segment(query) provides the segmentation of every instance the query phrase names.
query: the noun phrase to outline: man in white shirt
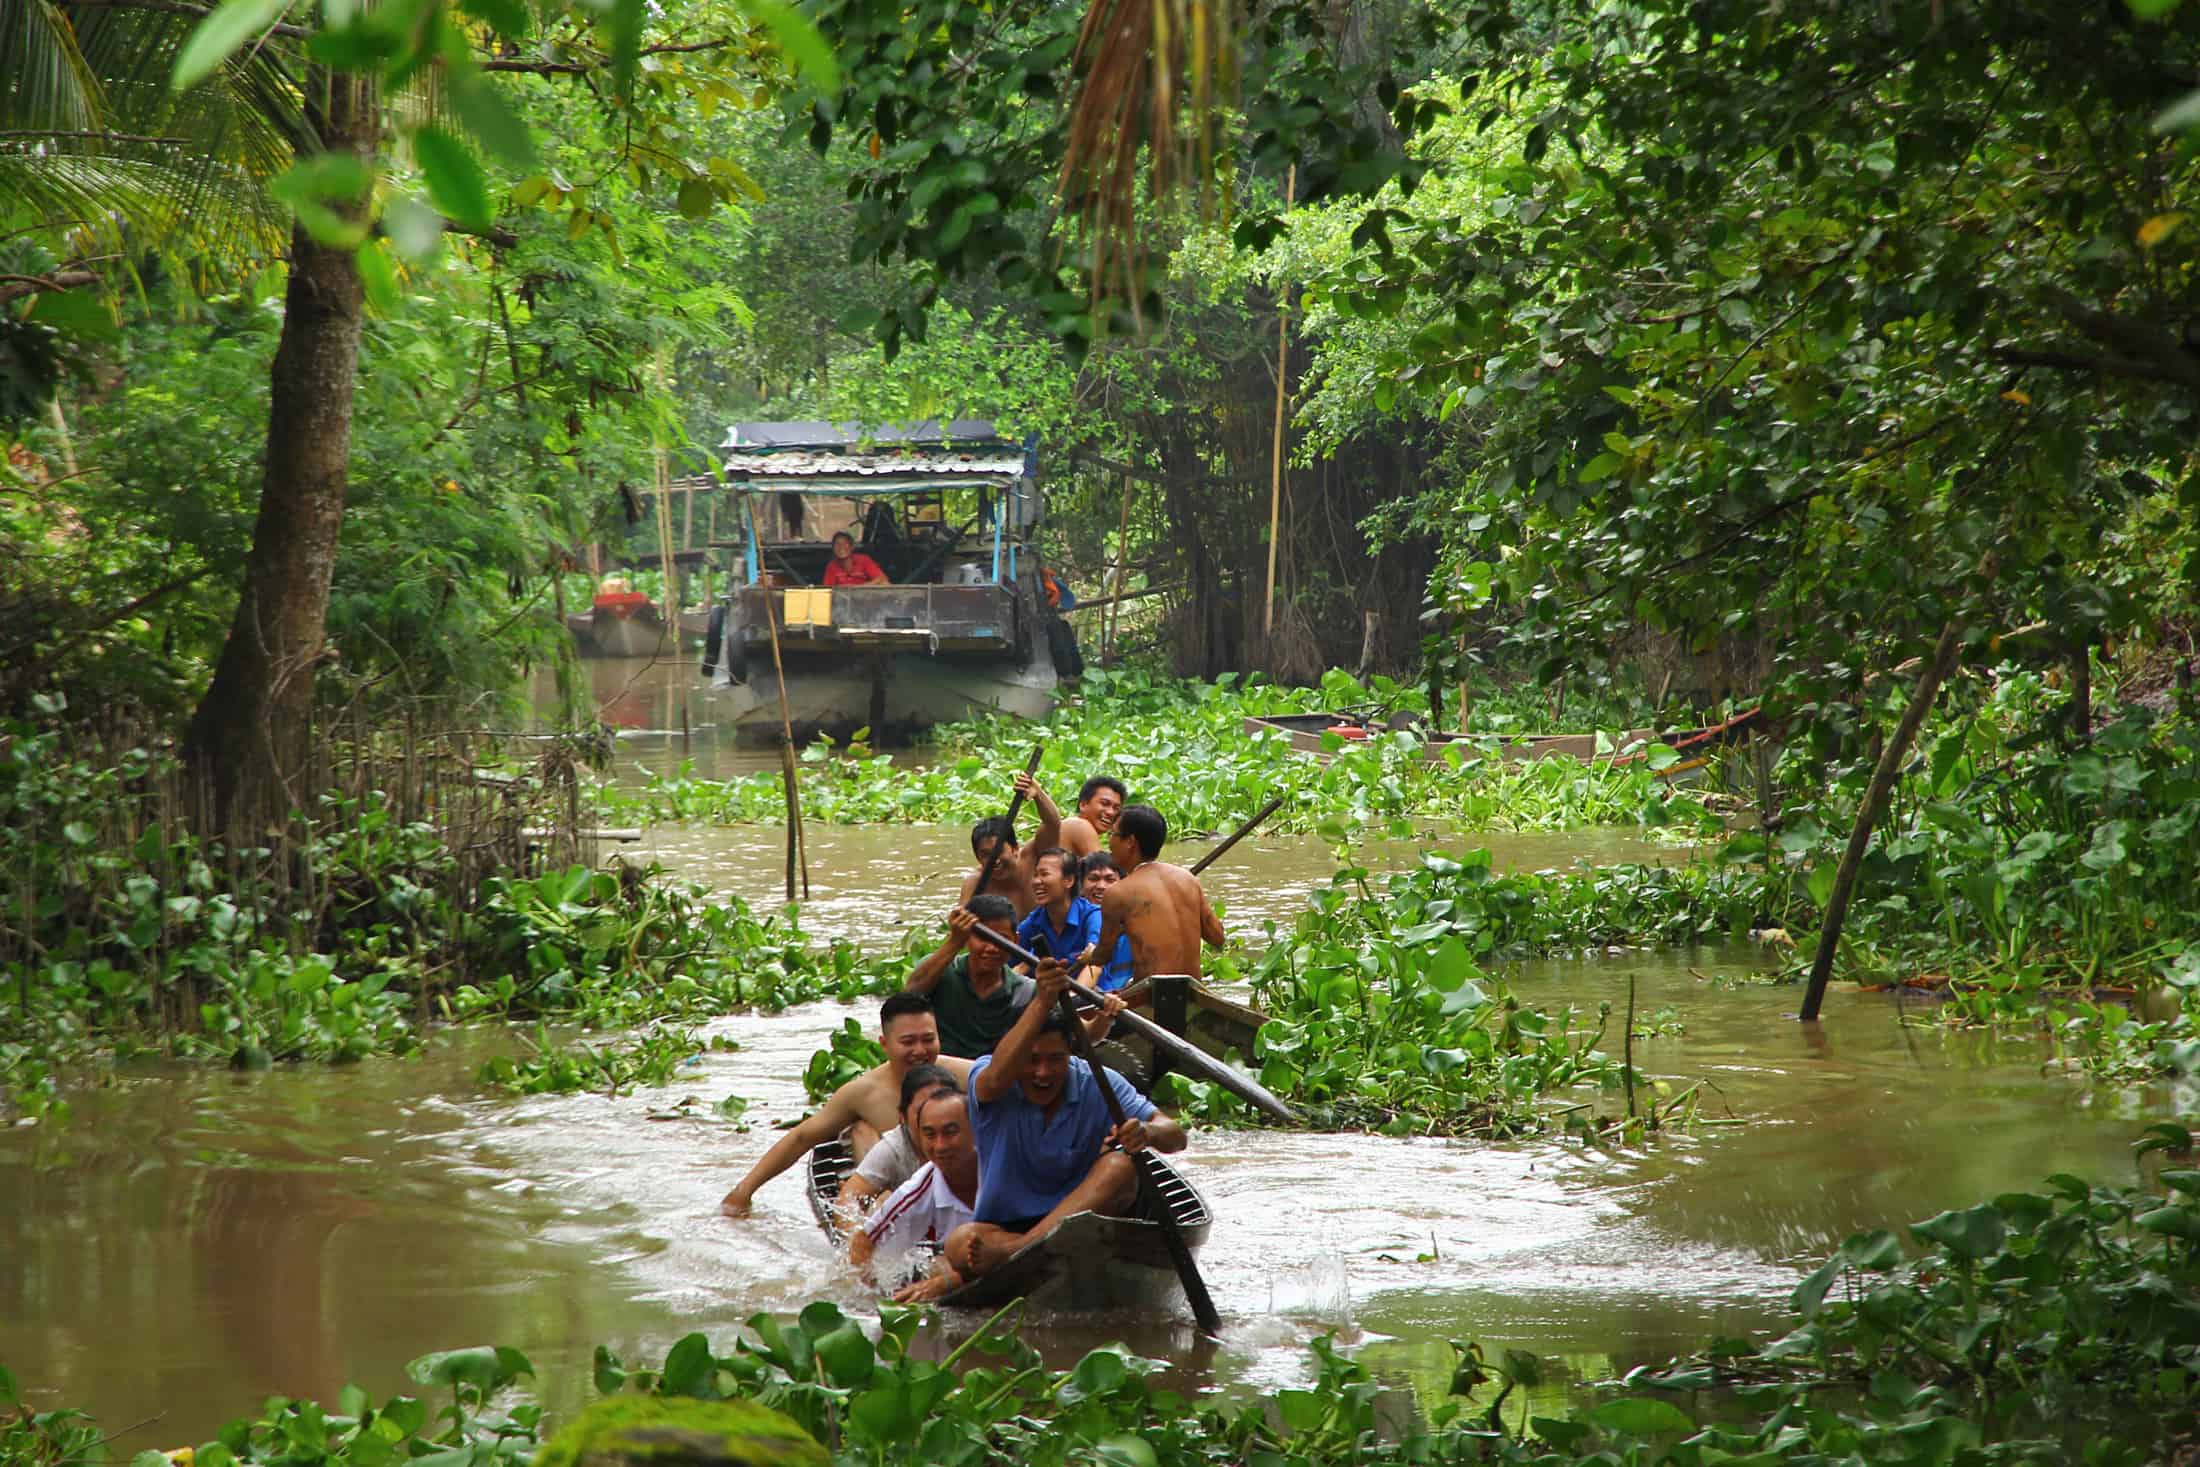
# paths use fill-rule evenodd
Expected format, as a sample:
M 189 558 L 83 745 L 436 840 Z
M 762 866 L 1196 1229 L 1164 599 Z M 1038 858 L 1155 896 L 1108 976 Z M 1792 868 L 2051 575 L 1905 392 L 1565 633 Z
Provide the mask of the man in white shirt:
M 835 1207 L 842 1229 L 853 1225 L 878 1200 L 895 1191 L 926 1162 L 917 1132 L 916 1111 L 919 1102 L 939 1087 L 959 1089 L 962 1076 L 967 1073 L 967 1061 L 952 1070 L 937 1062 L 913 1068 L 903 1077 L 899 1111 L 902 1123 L 883 1135 L 845 1179 L 836 1194 Z
M 918 1142 L 930 1160 L 887 1198 L 849 1239 L 849 1257 L 859 1268 L 871 1264 L 877 1255 L 906 1260 L 922 1251 L 934 1252 L 956 1228 L 973 1220 L 979 1180 L 977 1154 L 963 1094 L 950 1086 L 938 1086 L 917 1101 Z M 927 1273 L 893 1291 L 895 1302 L 910 1303 L 938 1298 L 959 1286 L 963 1279 L 940 1257 L 935 1256 Z

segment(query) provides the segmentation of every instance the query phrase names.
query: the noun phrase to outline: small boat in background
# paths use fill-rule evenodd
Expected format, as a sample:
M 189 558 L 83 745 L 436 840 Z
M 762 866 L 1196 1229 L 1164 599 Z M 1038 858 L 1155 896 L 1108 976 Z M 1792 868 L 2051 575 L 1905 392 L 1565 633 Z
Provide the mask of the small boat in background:
M 1747 739 L 1762 729 L 1761 709 L 1753 707 L 1719 724 L 1671 730 L 1644 728 L 1602 733 L 1508 735 L 1426 731 L 1410 720 L 1387 723 L 1352 713 L 1321 712 L 1244 718 L 1243 727 L 1247 734 L 1279 733 L 1287 739 L 1292 750 L 1325 760 L 1335 757 L 1325 738 L 1332 735 L 1346 743 L 1370 740 L 1394 732 L 1410 732 L 1421 742 L 1423 759 L 1445 760 L 1447 748 L 1457 745 L 1464 760 L 1481 758 L 1485 749 L 1508 762 L 1516 763 L 1563 757 L 1585 763 L 1601 759 L 1624 765 L 1644 758 L 1651 746 L 1659 743 L 1681 754 L 1690 768 L 1699 767 L 1697 757 L 1714 747 Z
M 579 652 L 583 657 L 638 658 L 669 654 L 676 649 L 677 639 L 657 606 L 647 595 L 634 591 L 624 577 L 611 576 L 600 583 L 588 613 L 566 618 Z
M 1022 1248 L 1001 1267 L 939 1298 L 938 1304 L 989 1309 L 1021 1296 L 1036 1309 L 1088 1311 L 1155 1307 L 1178 1295 L 1181 1287 L 1159 1222 L 1147 1217 L 1119 1217 L 1084 1211 L 1065 1219 L 1054 1231 Z M 834 1203 L 843 1180 L 855 1170 L 854 1154 L 845 1139 L 835 1139 L 811 1150 L 808 1172 L 809 1199 L 817 1222 L 835 1242 Z M 1203 1196 L 1162 1157 L 1155 1156 L 1160 1185 L 1154 1195 L 1170 1209 L 1187 1246 L 1195 1251 L 1206 1241 L 1213 1219 Z

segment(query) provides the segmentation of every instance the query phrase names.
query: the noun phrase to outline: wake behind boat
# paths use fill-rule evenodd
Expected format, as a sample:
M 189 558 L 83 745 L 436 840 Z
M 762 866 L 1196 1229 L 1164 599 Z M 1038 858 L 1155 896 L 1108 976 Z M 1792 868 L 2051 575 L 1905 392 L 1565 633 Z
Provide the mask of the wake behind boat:
M 1080 1311 L 1162 1306 L 1180 1287 L 1160 1223 L 1148 1217 L 1120 1217 L 1082 1211 L 1065 1219 L 1056 1229 L 1017 1252 L 1005 1264 L 939 1298 L 939 1305 L 990 1309 L 1017 1297 L 1029 1299 L 1034 1308 Z M 1151 1152 L 1159 1185 L 1141 1197 L 1145 1203 L 1167 1205 L 1187 1246 L 1195 1251 L 1206 1241 L 1213 1217 L 1201 1193 L 1162 1157 Z M 852 1150 L 843 1137 L 813 1147 L 808 1162 L 808 1193 L 814 1217 L 830 1239 L 839 1242 L 833 1225 L 834 1199 L 856 1165 Z

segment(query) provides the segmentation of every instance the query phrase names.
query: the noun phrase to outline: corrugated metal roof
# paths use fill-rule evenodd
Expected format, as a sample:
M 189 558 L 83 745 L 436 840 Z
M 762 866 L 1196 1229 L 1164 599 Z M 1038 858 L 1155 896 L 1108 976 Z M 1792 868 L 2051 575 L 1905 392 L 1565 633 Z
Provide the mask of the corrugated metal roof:
M 957 420 L 943 424 L 935 420 L 867 428 L 855 422 L 795 421 L 738 423 L 730 425 L 721 448 L 730 451 L 738 449 L 848 449 L 867 453 L 869 445 L 912 444 L 941 448 L 950 445 L 980 445 L 1010 449 L 1018 446 L 1001 438 L 991 420 Z
M 1026 463 L 1021 453 L 1011 455 L 995 451 L 958 451 L 936 447 L 928 449 L 882 446 L 874 451 L 862 452 L 786 449 L 758 452 L 729 451 L 723 463 L 726 474 L 768 478 L 952 476 L 1021 476 Z

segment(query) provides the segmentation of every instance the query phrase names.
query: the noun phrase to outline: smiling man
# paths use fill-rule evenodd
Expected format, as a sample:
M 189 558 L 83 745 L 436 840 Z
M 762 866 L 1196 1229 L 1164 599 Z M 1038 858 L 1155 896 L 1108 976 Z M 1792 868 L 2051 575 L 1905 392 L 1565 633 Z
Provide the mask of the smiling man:
M 1070 1053 L 1069 1031 L 1057 1003 L 1069 980 L 1066 964 L 1050 959 L 1041 963 L 1035 994 L 995 1051 L 972 1066 L 969 1083 L 980 1178 L 974 1221 L 949 1235 L 944 1256 L 964 1279 L 983 1275 L 1078 1211 L 1126 1212 L 1137 1198 L 1137 1174 L 1129 1154 L 1149 1147 L 1176 1153 L 1186 1145 L 1184 1129 L 1112 1071 L 1106 1075 L 1127 1119 L 1113 1127 L 1093 1069 Z
M 1108 775 L 1095 775 L 1084 782 L 1079 791 L 1073 816 L 1061 824 L 1060 841 L 1073 855 L 1081 858 L 1102 848 L 1127 800 L 1126 786 L 1120 780 Z
M 850 1240 L 850 1262 L 865 1268 L 883 1255 L 885 1282 L 894 1283 L 909 1273 L 907 1260 L 938 1244 L 971 1220 L 980 1182 L 979 1159 L 969 1127 L 964 1095 L 951 1086 L 934 1086 L 916 1102 L 917 1123 L 928 1162 L 890 1196 Z M 947 1261 L 937 1258 L 893 1289 L 896 1302 L 911 1303 L 941 1297 L 963 1281 Z
M 805 1156 L 810 1149 L 847 1131 L 859 1162 L 882 1135 L 899 1125 L 900 1090 L 905 1076 L 916 1067 L 938 1063 L 958 1078 L 967 1073 L 968 1062 L 941 1057 L 939 1030 L 928 998 L 905 991 L 888 996 L 880 1010 L 880 1038 L 886 1061 L 838 1088 L 822 1107 L 788 1131 L 753 1166 L 721 1202 L 721 1212 L 730 1217 L 748 1216 L 755 1190 Z

